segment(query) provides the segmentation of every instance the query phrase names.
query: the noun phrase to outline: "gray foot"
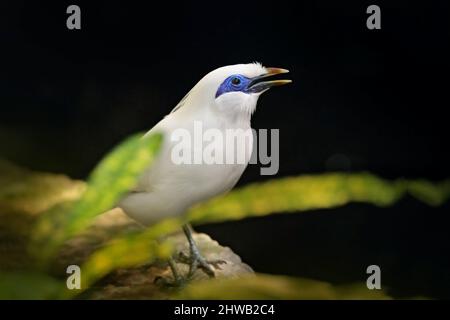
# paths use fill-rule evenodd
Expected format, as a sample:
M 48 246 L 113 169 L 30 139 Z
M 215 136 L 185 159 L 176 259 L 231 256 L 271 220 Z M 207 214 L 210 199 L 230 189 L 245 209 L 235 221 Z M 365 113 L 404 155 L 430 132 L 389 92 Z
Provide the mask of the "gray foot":
M 192 277 L 197 269 L 200 269 L 207 274 L 211 278 L 215 277 L 215 273 L 214 269 L 222 270 L 221 269 L 220 265 L 227 263 L 223 260 L 207 260 L 200 254 L 198 250 L 191 250 L 190 256 L 188 256 L 182 252 L 179 253 L 177 260 L 182 263 L 188 264 L 189 266 L 188 278 L 192 278 Z
M 185 286 L 192 278 L 196 270 L 200 269 L 204 272 L 211 278 L 215 277 L 215 273 L 214 269 L 222 270 L 220 265 L 227 263 L 223 260 L 206 260 L 197 250 L 196 253 L 192 254 L 189 256 L 182 252 L 181 251 L 176 259 L 169 259 L 168 262 L 172 272 L 172 277 L 156 277 L 154 281 L 155 284 L 171 288 L 177 288 Z M 181 263 L 189 265 L 189 273 L 185 276 L 181 276 L 176 265 L 175 260 Z
M 157 283 L 161 283 L 165 285 L 169 285 L 174 287 L 183 285 L 192 278 L 196 270 L 200 269 L 204 272 L 211 278 L 215 277 L 214 269 L 221 269 L 220 265 L 227 262 L 223 260 L 207 260 L 201 255 L 199 250 L 193 238 L 192 233 L 192 229 L 190 225 L 187 224 L 183 226 L 183 230 L 185 234 L 188 241 L 190 255 L 188 256 L 182 252 L 180 252 L 176 260 L 189 265 L 189 271 L 186 278 L 181 277 L 177 269 L 176 264 L 173 258 L 169 258 L 168 262 L 173 274 L 173 280 L 169 280 L 161 277 L 156 278 L 154 282 Z
M 192 228 L 189 224 L 183 225 L 183 230 L 187 238 L 189 245 L 190 256 L 189 257 L 182 253 L 179 254 L 178 260 L 189 265 L 189 269 L 188 278 L 191 278 L 197 269 L 200 268 L 211 278 L 215 276 L 214 269 L 211 267 L 213 266 L 218 269 L 220 269 L 220 264 L 227 263 L 222 260 L 212 261 L 208 261 L 201 255 L 199 250 L 193 238 L 192 232 Z
M 158 285 L 160 285 L 168 287 L 180 287 L 184 286 L 187 282 L 187 279 L 180 276 L 179 272 L 176 266 L 176 264 L 173 258 L 168 259 L 168 263 L 172 272 L 172 274 L 173 278 L 168 278 L 160 276 L 156 277 L 153 282 Z

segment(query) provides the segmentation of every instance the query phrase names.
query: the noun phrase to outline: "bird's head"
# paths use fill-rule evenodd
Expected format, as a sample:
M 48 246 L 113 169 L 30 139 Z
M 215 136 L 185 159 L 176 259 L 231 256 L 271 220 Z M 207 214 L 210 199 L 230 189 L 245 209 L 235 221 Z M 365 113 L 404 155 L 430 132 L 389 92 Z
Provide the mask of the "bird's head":
M 180 108 L 183 104 L 189 104 L 191 108 L 209 108 L 209 111 L 217 112 L 225 116 L 235 118 L 250 118 L 256 107 L 257 101 L 260 95 L 271 87 L 283 85 L 291 82 L 291 80 L 269 80 L 268 77 L 288 72 L 288 70 L 279 68 L 267 68 L 258 63 L 252 63 L 248 64 L 239 64 L 222 67 L 212 71 L 202 78 L 184 99 L 179 104 L 176 109 Z

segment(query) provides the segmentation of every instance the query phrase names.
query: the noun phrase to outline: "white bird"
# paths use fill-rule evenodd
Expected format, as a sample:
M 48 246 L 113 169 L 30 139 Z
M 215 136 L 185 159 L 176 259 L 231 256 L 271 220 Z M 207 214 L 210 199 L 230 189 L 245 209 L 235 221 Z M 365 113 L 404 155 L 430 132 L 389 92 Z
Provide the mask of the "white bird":
M 150 167 L 144 172 L 135 189 L 124 197 L 119 204 L 126 214 L 135 220 L 145 225 L 150 225 L 165 218 L 182 215 L 193 205 L 229 191 L 238 181 L 245 169 L 250 158 L 253 143 L 251 135 L 236 141 L 246 144 L 244 149 L 232 148 L 226 143 L 218 146 L 226 158 L 227 153 L 245 149 L 244 162 L 217 164 L 176 163 L 173 158 L 173 152 L 179 142 L 174 138 L 178 132 L 188 132 L 195 139 L 195 125 L 201 124 L 203 131 L 211 129 L 226 136 L 228 130 L 237 128 L 238 135 L 244 135 L 251 127 L 250 121 L 260 95 L 271 87 L 289 83 L 291 80 L 280 80 L 264 81 L 266 77 L 288 72 L 288 70 L 277 68 L 267 68 L 258 63 L 225 66 L 210 72 L 199 81 L 168 115 L 153 127 L 146 135 L 156 132 L 164 133 L 164 140 L 158 155 Z M 216 266 L 213 262 L 207 261 L 202 257 L 192 237 L 190 225 L 185 225 L 183 229 L 188 239 L 190 248 L 190 276 L 199 267 L 210 276 L 214 276 L 214 271 L 211 265 Z M 194 157 L 196 152 L 203 152 L 193 145 L 185 147 L 183 151 Z M 176 281 L 180 280 L 173 261 L 169 261 Z M 204 140 L 199 147 L 205 148 Z

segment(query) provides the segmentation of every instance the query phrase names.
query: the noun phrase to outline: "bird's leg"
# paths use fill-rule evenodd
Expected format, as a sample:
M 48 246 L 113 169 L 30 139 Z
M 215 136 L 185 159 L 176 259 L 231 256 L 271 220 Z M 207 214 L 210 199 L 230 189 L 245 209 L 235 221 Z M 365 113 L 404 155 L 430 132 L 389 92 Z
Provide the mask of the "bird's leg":
M 201 254 L 193 238 L 191 226 L 187 224 L 182 227 L 188 241 L 190 254 L 189 256 L 181 252 L 179 254 L 176 260 L 181 263 L 188 264 L 189 266 L 189 271 L 186 277 L 182 277 L 179 272 L 175 261 L 172 257 L 168 259 L 168 264 L 171 270 L 173 277 L 173 281 L 161 276 L 155 278 L 154 283 L 164 285 L 170 287 L 182 287 L 193 275 L 198 268 L 202 269 L 211 278 L 215 276 L 213 265 L 216 269 L 220 269 L 220 265 L 227 262 L 223 260 L 206 260 Z
M 223 260 L 211 261 L 207 261 L 201 254 L 193 238 L 192 233 L 192 227 L 188 224 L 183 225 L 183 230 L 187 238 L 189 244 L 190 256 L 188 257 L 181 252 L 179 256 L 180 263 L 181 262 L 189 264 L 189 269 L 188 278 L 192 277 L 197 268 L 201 268 L 210 278 L 215 277 L 214 269 L 211 267 L 213 266 L 220 269 L 220 264 L 227 263 Z
M 161 284 L 170 287 L 179 287 L 185 284 L 185 283 L 184 279 L 180 276 L 176 263 L 172 257 L 170 257 L 167 261 L 172 273 L 173 277 L 173 281 L 161 276 L 159 276 L 154 279 L 154 283 L 157 284 Z
M 174 282 L 177 283 L 179 283 L 181 279 L 181 278 L 179 274 L 178 270 L 176 266 L 176 264 L 172 257 L 171 256 L 168 260 L 168 263 L 172 272 L 174 278 Z

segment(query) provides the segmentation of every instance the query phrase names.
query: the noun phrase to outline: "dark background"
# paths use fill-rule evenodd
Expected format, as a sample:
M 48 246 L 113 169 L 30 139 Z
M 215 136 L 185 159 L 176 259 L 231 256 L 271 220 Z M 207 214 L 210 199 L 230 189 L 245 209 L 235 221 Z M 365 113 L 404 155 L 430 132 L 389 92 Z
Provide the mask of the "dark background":
M 264 94 L 252 122 L 254 128 L 280 128 L 280 176 L 329 171 L 370 171 L 387 178 L 424 178 L 437 181 L 449 177 L 448 128 L 449 87 L 450 5 L 448 1 L 345 1 L 278 1 L 162 2 L 100 1 L 95 3 L 75 1 L 43 2 L 3 1 L 0 7 L 1 60 L 0 67 L 0 156 L 33 169 L 65 173 L 75 178 L 84 178 L 104 153 L 130 133 L 149 129 L 165 115 L 204 74 L 222 65 L 259 61 L 268 66 L 289 68 L 294 84 Z M 378 264 L 382 270 L 382 284 L 398 297 L 417 295 L 450 298 L 449 225 L 448 204 L 440 208 L 430 208 L 408 197 L 390 209 L 379 209 L 369 205 L 353 204 L 342 208 L 295 215 L 284 215 L 199 227 L 223 244 L 228 245 L 257 271 L 307 277 L 339 283 L 365 280 L 367 265 Z M 71 4 L 79 4 L 82 12 L 82 30 L 71 31 L 66 28 L 66 7 Z M 366 7 L 374 3 L 381 7 L 382 30 L 366 29 Z M 242 177 L 240 185 L 269 178 L 259 176 L 259 166 L 251 165 Z

